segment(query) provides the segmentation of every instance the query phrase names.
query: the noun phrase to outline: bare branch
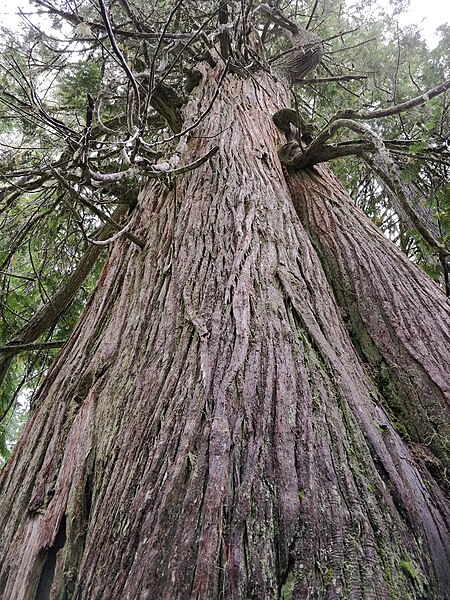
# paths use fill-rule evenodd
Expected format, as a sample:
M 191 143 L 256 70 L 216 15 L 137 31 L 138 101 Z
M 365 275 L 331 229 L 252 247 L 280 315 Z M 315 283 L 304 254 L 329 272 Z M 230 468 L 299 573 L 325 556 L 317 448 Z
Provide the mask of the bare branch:
M 178 1 L 171 11 L 161 31 L 154 54 L 152 60 L 150 67 L 150 94 L 152 94 L 154 86 L 154 81 L 155 67 L 156 59 L 160 49 L 170 23 L 178 10 L 181 6 L 184 0 L 178 0 Z
M 359 112 L 351 110 L 341 112 L 336 115 L 335 119 L 345 118 L 349 118 L 353 120 L 369 120 L 398 114 L 416 106 L 424 104 L 435 97 L 443 93 L 450 88 L 450 79 L 446 79 L 448 80 L 416 97 L 391 107 L 367 112 Z
M 352 75 L 347 75 L 343 76 L 334 76 L 322 78 L 307 79 L 303 79 L 298 82 L 298 85 L 310 85 L 326 83 L 341 81 L 345 81 L 346 82 L 356 80 L 366 80 L 368 76 L 362 75 L 364 76 Z
M 99 0 L 100 10 L 111 45 L 131 83 L 135 96 L 135 111 L 138 119 L 139 119 L 140 109 L 140 97 L 138 84 L 126 60 L 117 44 L 106 7 L 103 0 Z M 129 116 L 132 116 L 132 110 Z M 133 123 L 131 123 L 132 127 Z
M 102 211 L 92 202 L 85 198 L 75 190 L 57 170 L 52 168 L 52 172 L 61 184 L 68 192 L 71 197 L 86 206 L 103 221 L 107 223 L 119 232 L 114 237 L 116 239 L 122 235 L 137 245 L 142 249 L 144 246 L 144 242 L 128 231 L 130 225 L 130 221 L 125 227 L 121 227 L 117 222 Z M 96 241 L 88 238 L 92 243 L 102 245 L 106 244 L 106 241 Z
M 85 23 L 90 29 L 105 31 L 106 29 L 105 24 L 86 20 L 80 17 L 75 13 L 71 13 L 59 9 L 43 0 L 33 0 L 34 3 L 47 9 L 48 14 L 54 14 L 59 16 L 76 27 L 81 23 Z M 111 27 L 113 35 L 133 39 L 140 39 L 159 40 L 161 33 L 157 31 L 129 31 L 115 27 Z M 182 32 L 178 33 L 166 33 L 165 36 L 166 39 L 180 40 L 189 38 L 192 35 L 191 32 Z
M 368 125 L 351 120 L 342 118 L 331 122 L 328 127 L 319 134 L 303 152 L 297 142 L 291 142 L 282 147 L 279 152 L 280 160 L 291 168 L 299 170 L 311 164 L 311 160 L 320 153 L 325 143 L 329 139 L 341 128 L 347 128 L 363 135 L 376 151 L 378 160 L 372 160 L 365 153 L 360 154 L 379 176 L 393 195 L 394 201 L 398 203 L 401 209 L 424 239 L 438 254 L 447 256 L 450 252 L 438 240 L 429 226 L 425 224 L 412 205 L 408 198 L 408 192 L 401 179 L 397 168 L 382 140 Z
M 60 340 L 62 341 L 57 341 L 34 343 L 27 343 L 13 345 L 13 344 L 8 345 L 0 347 L 0 354 L 14 354 L 20 353 L 24 351 L 40 351 L 50 349 L 55 349 L 59 348 L 63 346 L 66 340 Z

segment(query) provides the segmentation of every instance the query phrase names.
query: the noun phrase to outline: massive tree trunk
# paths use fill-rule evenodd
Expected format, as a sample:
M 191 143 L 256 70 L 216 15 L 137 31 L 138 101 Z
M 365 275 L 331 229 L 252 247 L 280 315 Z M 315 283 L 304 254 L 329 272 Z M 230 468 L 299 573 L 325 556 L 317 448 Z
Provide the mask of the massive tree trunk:
M 153 184 L 142 191 L 134 233 L 147 243 L 142 251 L 126 240 L 116 243 L 78 326 L 56 360 L 38 396 L 36 408 L 2 477 L 0 593 L 6 598 L 148 599 L 442 598 L 450 587 L 449 510 L 442 492 L 443 471 L 436 467 L 439 484 L 426 467 L 443 461 L 444 444 L 436 440 L 426 449 L 427 461 L 413 453 L 398 432 L 402 420 L 416 446 L 443 432 L 439 419 L 448 418 L 449 310 L 443 296 L 360 216 L 326 168 L 290 177 L 290 192 L 276 152 L 282 142 L 270 116 L 288 103 L 287 87 L 267 76 L 249 79 L 227 76 L 220 97 L 183 146 L 183 162 L 193 162 L 217 144 L 219 149 L 210 162 L 164 186 Z M 193 123 L 213 99 L 218 72 L 209 70 L 186 111 Z M 388 407 L 387 383 L 394 379 L 401 408 Z

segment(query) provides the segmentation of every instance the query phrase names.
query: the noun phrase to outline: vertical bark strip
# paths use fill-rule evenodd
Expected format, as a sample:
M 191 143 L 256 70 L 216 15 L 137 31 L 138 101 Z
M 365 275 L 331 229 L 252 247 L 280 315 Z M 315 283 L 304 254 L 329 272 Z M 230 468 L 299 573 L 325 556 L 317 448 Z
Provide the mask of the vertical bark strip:
M 38 406 L 0 480 L 1 507 L 0 590 L 5 598 L 35 598 L 38 587 L 46 597 L 151 599 L 272 598 L 444 598 L 449 573 L 448 508 L 431 477 L 426 482 L 411 453 L 383 411 L 377 387 L 355 351 L 318 256 L 294 208 L 277 156 L 278 136 L 270 116 L 287 103 L 287 91 L 267 76 L 248 80 L 228 76 L 218 101 L 186 142 L 182 159 L 191 163 L 217 143 L 219 150 L 210 163 L 174 181 L 171 190 L 152 185 L 141 195 L 136 235 L 147 242 L 142 253 L 124 239 L 114 246 L 94 294 L 71 338 L 58 356 L 40 393 Z M 209 72 L 187 112 L 193 122 L 207 107 L 214 92 L 215 72 Z M 314 204 L 325 192 L 304 184 Z
M 450 459 L 448 443 L 450 416 L 450 304 L 436 285 L 379 232 L 361 211 L 357 210 L 338 182 L 325 167 L 315 167 L 313 171 L 292 175 L 289 181 L 296 209 L 318 252 L 341 308 L 341 312 L 362 358 L 376 372 L 385 401 L 398 421 L 403 434 L 422 444 L 422 459 L 427 456 L 427 446 L 443 462 L 440 466 L 430 453 L 428 464 L 441 478 L 448 490 L 448 482 L 443 472 L 450 467 Z

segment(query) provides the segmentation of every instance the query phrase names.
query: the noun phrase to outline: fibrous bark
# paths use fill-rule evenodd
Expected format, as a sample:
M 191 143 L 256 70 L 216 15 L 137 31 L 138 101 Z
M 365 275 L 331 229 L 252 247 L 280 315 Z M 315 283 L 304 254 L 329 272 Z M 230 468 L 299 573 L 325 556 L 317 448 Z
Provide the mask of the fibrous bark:
M 341 313 L 362 359 L 371 372 L 375 372 L 384 401 L 398 421 L 401 431 L 414 441 L 423 444 L 422 452 L 426 455 L 428 447 L 442 460 L 441 464 L 430 456 L 430 465 L 448 491 L 449 481 L 444 474 L 450 466 L 449 442 L 450 403 L 450 304 L 442 292 L 424 273 L 419 270 L 355 207 L 338 182 L 327 169 L 316 167 L 313 171 L 291 174 L 288 180 L 296 209 L 318 252 L 341 309 Z
M 309 234 L 297 214 L 276 152 L 281 140 L 270 116 L 287 104 L 287 89 L 267 76 L 246 80 L 233 75 L 226 78 L 219 100 L 183 146 L 183 163 L 191 163 L 217 144 L 220 150 L 197 170 L 176 179 L 170 189 L 155 181 L 141 194 L 134 234 L 147 243 L 142 251 L 123 239 L 116 243 L 80 322 L 60 353 L 40 391 L 36 410 L 0 480 L 1 510 L 0 589 L 5 598 L 229 598 L 282 599 L 325 598 L 444 598 L 449 582 L 448 507 L 438 484 L 412 453 L 387 416 L 377 380 L 367 369 L 349 332 L 320 259 L 345 233 L 337 232 L 329 209 L 342 201 L 348 214 L 356 211 L 325 170 L 293 183 L 297 209 L 311 232 L 314 215 L 317 228 Z M 421 409 L 443 407 L 446 367 L 438 356 L 423 358 L 433 342 L 426 310 L 437 301 L 442 328 L 449 309 L 415 268 L 396 255 L 398 282 L 380 278 L 378 270 L 365 273 L 373 230 L 365 224 L 346 271 L 349 283 L 342 293 L 357 295 L 354 273 L 357 266 L 372 282 L 365 290 L 369 315 L 358 311 L 391 374 L 402 338 L 418 333 L 422 340 L 401 354 L 418 375 L 402 393 L 415 389 Z M 417 329 L 389 326 L 390 336 L 372 333 L 370 316 L 410 297 L 409 283 L 416 277 L 422 294 L 407 305 Z M 194 122 L 210 103 L 218 73 L 210 70 L 187 109 L 187 123 Z M 316 251 L 309 238 L 329 240 Z M 316 214 L 313 207 L 322 203 L 326 210 Z M 379 296 L 388 283 L 391 296 Z

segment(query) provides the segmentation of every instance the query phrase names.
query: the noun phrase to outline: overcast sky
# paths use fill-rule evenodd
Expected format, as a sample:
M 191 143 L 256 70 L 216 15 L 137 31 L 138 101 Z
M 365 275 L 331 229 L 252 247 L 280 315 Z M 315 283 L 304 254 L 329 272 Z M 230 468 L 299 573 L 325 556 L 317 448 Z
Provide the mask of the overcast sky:
M 450 0 L 410 0 L 410 9 L 407 14 L 402 15 L 399 20 L 403 24 L 416 24 L 421 28 L 423 36 L 427 41 L 431 48 L 436 45 L 438 38 L 434 33 L 437 27 L 445 22 L 450 23 Z M 25 11 L 30 9 L 27 0 L 0 0 L 0 24 L 7 25 L 18 22 L 14 15 L 18 6 L 24 7 Z M 388 0 L 379 0 L 381 4 L 386 5 Z
M 410 9 L 407 14 L 401 16 L 400 21 L 403 24 L 416 24 L 421 28 L 423 37 L 427 40 L 430 47 L 434 47 L 437 43 L 439 38 L 435 35 L 435 31 L 438 26 L 445 23 L 450 24 L 450 0 L 410 0 Z

